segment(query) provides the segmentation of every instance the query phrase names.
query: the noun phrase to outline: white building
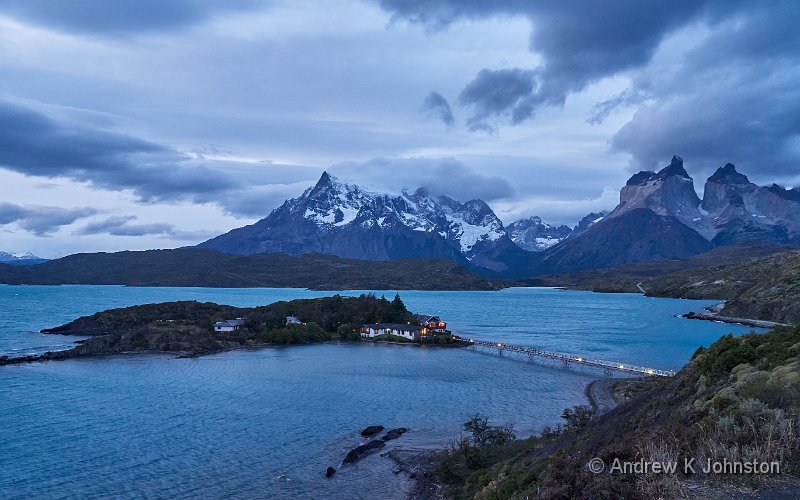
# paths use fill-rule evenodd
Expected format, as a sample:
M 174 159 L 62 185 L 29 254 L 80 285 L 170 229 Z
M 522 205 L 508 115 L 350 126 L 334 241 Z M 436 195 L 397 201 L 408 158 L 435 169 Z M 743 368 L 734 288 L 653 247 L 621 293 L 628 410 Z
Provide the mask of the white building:
M 405 339 L 414 340 L 421 336 L 422 337 L 427 336 L 427 329 L 424 327 L 413 325 L 383 323 L 371 324 L 363 325 L 361 329 L 361 338 L 372 338 L 383 335 L 392 335 L 407 338 Z
M 213 327 L 215 332 L 230 332 L 239 330 L 243 326 L 246 321 L 242 318 L 238 318 L 230 320 L 225 320 L 214 323 Z

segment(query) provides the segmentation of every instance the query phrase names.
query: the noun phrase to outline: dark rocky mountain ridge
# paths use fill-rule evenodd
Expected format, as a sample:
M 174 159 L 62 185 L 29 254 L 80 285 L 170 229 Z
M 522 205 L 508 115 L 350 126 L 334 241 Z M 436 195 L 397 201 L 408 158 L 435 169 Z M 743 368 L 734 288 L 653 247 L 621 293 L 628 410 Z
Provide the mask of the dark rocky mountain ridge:
M 730 163 L 718 169 L 706 182 L 702 201 L 696 194 L 693 180 L 684 169 L 682 158 L 675 156 L 668 166 L 657 172 L 644 171 L 633 175 L 620 192 L 620 203 L 613 211 L 584 233 L 567 239 L 544 252 L 531 269 L 531 275 L 602 268 L 644 260 L 684 258 L 707 251 L 714 247 L 748 241 L 762 241 L 783 244 L 800 243 L 800 193 L 797 189 L 787 190 L 780 186 L 760 187 L 752 183 Z

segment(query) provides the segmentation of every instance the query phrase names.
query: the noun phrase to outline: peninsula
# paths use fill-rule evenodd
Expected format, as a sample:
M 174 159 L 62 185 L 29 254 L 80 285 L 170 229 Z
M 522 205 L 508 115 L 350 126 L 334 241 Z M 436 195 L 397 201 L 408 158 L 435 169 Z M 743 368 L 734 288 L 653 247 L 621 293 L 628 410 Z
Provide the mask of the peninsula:
M 444 329 L 431 329 L 430 316 L 411 314 L 398 294 L 391 301 L 371 294 L 363 294 L 357 297 L 335 296 L 321 298 L 284 301 L 252 308 L 242 308 L 206 302 L 184 301 L 149 304 L 108 310 L 79 318 L 69 323 L 41 331 L 46 334 L 72 335 L 90 337 L 71 349 L 21 357 L 0 356 L 0 365 L 115 354 L 167 353 L 185 357 L 207 355 L 236 349 L 320 342 L 337 339 L 352 340 L 375 337 L 361 333 L 370 326 L 394 325 L 402 330 L 381 332 L 384 340 L 427 341 L 437 344 L 453 343 L 452 336 Z M 402 336 L 402 332 L 416 332 L 416 336 Z

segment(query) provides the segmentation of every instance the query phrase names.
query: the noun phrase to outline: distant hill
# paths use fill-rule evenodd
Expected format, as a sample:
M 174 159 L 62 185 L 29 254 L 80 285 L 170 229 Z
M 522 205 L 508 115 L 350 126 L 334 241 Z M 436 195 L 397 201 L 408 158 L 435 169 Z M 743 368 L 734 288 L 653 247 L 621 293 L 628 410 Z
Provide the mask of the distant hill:
M 583 289 L 601 292 L 640 292 L 637 283 L 685 270 L 703 268 L 742 262 L 754 258 L 763 257 L 787 251 L 799 247 L 758 242 L 745 242 L 739 244 L 715 248 L 705 253 L 681 259 L 660 259 L 646 260 L 600 269 L 594 269 L 549 275 L 516 281 L 516 283 L 531 286 L 555 286 L 573 289 Z
M 54 260 L 36 266 L 22 267 L 0 264 L 0 283 L 53 285 L 62 284 L 114 284 L 136 286 L 248 287 L 297 287 L 323 290 L 356 289 L 481 290 L 503 289 L 503 284 L 477 275 L 450 261 L 420 260 L 402 260 L 390 262 L 375 262 L 343 259 L 335 256 L 312 254 L 293 256 L 282 254 L 233 255 L 193 248 L 131 252 L 77 254 Z
M 677 271 L 646 281 L 643 285 L 649 295 L 660 296 L 706 299 L 710 298 L 727 300 L 720 313 L 727 316 L 765 320 L 796 324 L 800 324 L 800 250 L 793 250 L 760 258 L 756 258 L 737 263 Z
M 800 324 L 800 247 L 753 242 L 719 247 L 703 254 L 683 259 L 650 260 L 603 269 L 561 274 L 522 281 L 521 284 L 564 287 L 574 289 L 585 289 L 603 292 L 641 292 L 642 288 L 649 296 L 725 300 L 726 304 L 720 313 L 727 316 Z

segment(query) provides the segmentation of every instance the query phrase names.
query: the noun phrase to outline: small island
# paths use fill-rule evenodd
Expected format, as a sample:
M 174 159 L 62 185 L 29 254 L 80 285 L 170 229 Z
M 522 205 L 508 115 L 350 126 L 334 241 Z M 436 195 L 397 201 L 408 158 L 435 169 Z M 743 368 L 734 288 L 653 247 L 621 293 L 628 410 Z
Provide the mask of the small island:
M 284 301 L 252 308 L 242 308 L 208 302 L 182 301 L 142 305 L 108 310 L 79 318 L 69 323 L 41 331 L 46 334 L 88 336 L 71 349 L 19 357 L 0 356 L 0 365 L 104 355 L 155 353 L 192 357 L 223 352 L 237 349 L 320 342 L 332 340 L 377 341 L 446 345 L 461 345 L 438 316 L 412 314 L 397 294 L 392 301 L 370 294 L 363 294 L 357 297 L 335 296 L 321 298 Z

